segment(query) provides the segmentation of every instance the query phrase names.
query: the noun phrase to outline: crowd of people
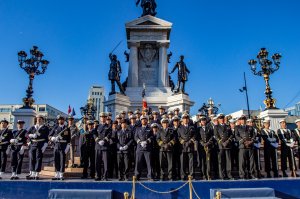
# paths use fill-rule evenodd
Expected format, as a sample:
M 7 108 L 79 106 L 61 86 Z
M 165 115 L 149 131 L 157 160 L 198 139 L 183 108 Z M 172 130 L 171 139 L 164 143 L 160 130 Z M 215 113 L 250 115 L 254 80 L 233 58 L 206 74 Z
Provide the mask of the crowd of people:
M 71 159 L 71 167 L 76 167 L 74 161 L 75 139 L 79 140 L 81 163 L 78 167 L 83 167 L 82 179 L 92 178 L 96 181 L 105 181 L 109 179 L 130 180 L 133 174 L 138 180 L 145 177 L 150 181 L 155 180 L 186 180 L 190 175 L 195 179 L 211 180 L 216 179 L 228 180 L 235 179 L 250 179 L 288 177 L 287 166 L 288 162 L 291 177 L 298 177 L 297 171 L 296 155 L 299 159 L 299 164 L 300 120 L 295 121 L 297 128 L 293 130 L 288 129 L 285 119 L 280 121 L 280 128 L 276 132 L 270 128 L 270 120 L 263 120 L 263 128 L 257 128 L 253 120 L 243 115 L 235 119 L 230 118 L 222 114 L 205 116 L 201 114 L 197 114 L 196 122 L 192 120 L 188 111 L 181 112 L 178 108 L 165 113 L 165 107 L 158 107 L 159 111 L 139 110 L 126 112 L 122 111 L 113 121 L 110 113 L 101 112 L 98 120 L 92 120 L 84 117 L 82 127 L 76 126 L 73 117 L 65 118 L 59 115 L 57 119 L 57 124 L 51 129 L 45 124 L 44 117 L 39 114 L 36 118 L 36 124 L 27 130 L 24 129 L 24 121 L 18 120 L 16 130 L 12 131 L 8 129 L 8 121 L 1 120 L 0 143 L 0 177 L 5 172 L 7 156 L 11 156 L 12 181 L 18 179 L 21 172 L 24 153 L 28 149 L 30 162 L 29 167 L 30 173 L 25 178 L 38 180 L 42 165 L 43 154 L 49 145 L 53 148 L 55 175 L 51 180 L 64 180 L 64 175 L 67 159 Z M 264 155 L 264 165 L 265 177 L 261 172 L 261 155 Z M 279 175 L 278 154 L 280 154 L 281 168 L 282 175 Z M 135 171 L 131 174 L 131 169 Z

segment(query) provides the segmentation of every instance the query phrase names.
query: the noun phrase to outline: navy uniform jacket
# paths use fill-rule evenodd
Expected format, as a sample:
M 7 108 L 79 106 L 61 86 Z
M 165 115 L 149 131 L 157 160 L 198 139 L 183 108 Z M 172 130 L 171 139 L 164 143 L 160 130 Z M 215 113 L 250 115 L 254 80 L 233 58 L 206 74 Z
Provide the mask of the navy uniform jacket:
M 27 130 L 23 129 L 19 130 L 12 131 L 14 132 L 12 133 L 13 135 L 12 139 L 17 139 L 17 144 L 13 145 L 11 145 L 11 149 L 14 150 L 20 149 L 22 145 L 25 145 L 27 140 L 26 136 L 27 132 Z
M 14 138 L 13 137 L 12 131 L 9 129 L 8 128 L 0 130 L 0 141 L 1 139 L 0 145 L 0 149 L 2 150 L 6 150 L 7 148 L 10 144 L 10 139 Z
M 200 145 L 201 148 L 207 147 L 205 148 L 209 150 L 213 148 L 214 148 L 216 141 L 214 137 L 214 131 L 208 123 L 203 129 L 203 126 L 199 126 L 197 129 L 197 140 L 199 141 Z
M 182 152 L 192 152 L 197 151 L 197 147 L 196 134 L 194 126 L 188 125 L 187 127 L 183 125 L 182 125 L 177 129 L 178 137 L 179 141 L 181 145 Z
M 69 129 L 66 125 L 58 126 L 60 125 L 56 125 L 52 130 L 49 135 L 50 139 L 52 137 L 59 137 L 59 141 L 54 143 L 55 149 L 64 150 L 65 150 L 66 147 L 69 142 L 70 144 L 71 138 L 71 134 L 70 127 Z
M 94 135 L 96 132 L 96 130 L 94 129 L 90 131 L 88 130 L 84 133 L 80 135 L 81 139 L 81 147 L 85 148 L 83 149 L 91 150 L 95 150 L 95 142 Z
M 255 136 L 254 130 L 253 128 L 247 125 L 240 125 L 235 128 L 236 134 L 236 138 L 239 143 L 239 148 L 242 149 L 248 149 L 253 148 L 253 146 L 255 138 L 256 134 Z
M 167 151 L 169 152 L 173 151 L 173 147 L 174 147 L 176 141 L 176 137 L 175 136 L 172 128 L 168 128 L 166 129 L 160 128 L 157 134 L 156 140 L 158 144 L 160 147 L 160 151 Z
M 278 145 L 279 141 L 279 138 L 275 132 L 273 130 L 269 129 L 262 129 L 261 132 L 261 136 L 264 141 L 264 149 L 273 148 L 275 147 L 270 144 L 272 143 L 277 143 Z
M 96 150 L 109 150 L 109 147 L 112 141 L 111 140 L 112 135 L 112 131 L 111 127 L 107 124 L 106 123 L 104 124 L 99 124 L 99 125 L 96 132 L 94 136 L 95 137 L 96 145 Z M 104 145 L 102 147 L 99 143 L 99 141 L 104 141 Z
M 214 130 L 214 134 L 218 142 L 219 149 L 230 149 L 232 145 L 232 140 L 234 136 L 231 131 L 231 129 L 229 132 L 229 127 L 227 125 L 223 124 L 223 125 L 220 124 L 216 126 Z
M 153 139 L 153 133 L 150 127 L 148 125 L 144 127 L 140 127 L 136 128 L 135 136 L 135 140 L 137 143 L 137 151 L 147 151 L 151 152 Z M 148 142 L 147 143 L 146 147 L 144 149 L 141 145 L 141 141 L 142 142 L 144 141 Z
M 295 141 L 295 137 L 293 133 L 292 134 L 291 130 L 287 129 L 278 129 L 277 133 L 279 138 L 281 141 L 281 148 L 284 149 L 290 149 L 289 145 L 288 147 L 287 144 L 288 142 L 289 144 L 292 140 Z
M 31 147 L 35 147 L 42 148 L 44 145 L 44 143 L 48 143 L 49 129 L 47 126 L 43 125 L 38 129 L 36 129 L 36 126 L 32 126 L 28 131 L 28 134 L 36 134 L 37 136 L 37 138 L 32 138 L 30 139 L 31 145 Z
M 298 143 L 298 148 L 300 151 L 300 129 L 298 129 L 296 128 L 293 132 L 296 140 Z
M 117 132 L 116 140 L 117 144 L 118 153 L 129 153 L 130 148 L 133 142 L 133 136 L 130 130 L 129 129 L 125 129 L 125 130 L 122 129 Z M 119 149 L 120 147 L 124 147 L 126 145 L 128 146 L 127 150 L 122 150 L 121 152 Z

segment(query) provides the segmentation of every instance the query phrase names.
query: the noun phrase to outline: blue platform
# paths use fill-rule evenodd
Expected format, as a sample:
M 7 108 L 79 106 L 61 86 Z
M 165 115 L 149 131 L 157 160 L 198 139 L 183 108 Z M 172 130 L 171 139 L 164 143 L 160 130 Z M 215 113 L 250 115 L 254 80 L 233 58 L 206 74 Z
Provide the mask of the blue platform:
M 23 199 L 48 198 L 49 191 L 52 189 L 74 189 L 97 190 L 112 190 L 113 198 L 123 198 L 124 192 L 128 192 L 131 193 L 132 187 L 132 182 L 101 182 L 74 180 L 68 180 L 61 182 L 54 182 L 50 180 L 32 181 L 18 181 L 2 180 L 0 183 L 0 198 L 16 198 Z M 276 197 L 287 199 L 293 199 L 300 198 L 300 179 L 289 179 L 252 180 L 246 181 L 247 180 L 228 181 L 193 181 L 193 185 L 196 191 L 201 198 L 202 199 L 210 199 L 210 189 L 246 188 L 258 188 L 265 187 L 274 189 Z M 182 199 L 189 198 L 189 187 L 187 185 L 177 192 L 170 194 L 161 194 L 153 193 L 147 190 L 140 185 L 136 183 L 136 199 L 143 199 L 147 198 L 156 199 Z M 169 191 L 177 188 L 184 184 L 183 180 L 176 182 L 142 182 L 143 184 L 152 189 L 159 191 Z

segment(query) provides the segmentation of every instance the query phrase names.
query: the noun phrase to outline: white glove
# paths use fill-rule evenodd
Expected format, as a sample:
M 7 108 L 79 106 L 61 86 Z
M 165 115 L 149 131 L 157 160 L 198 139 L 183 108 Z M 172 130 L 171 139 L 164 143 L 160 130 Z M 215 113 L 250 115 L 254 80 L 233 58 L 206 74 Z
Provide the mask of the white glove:
M 16 143 L 16 139 L 10 139 L 10 143 L 12 144 Z
M 51 137 L 50 141 L 51 139 L 51 142 L 55 142 L 56 141 L 56 137 L 52 136 L 54 137 Z
M 123 147 L 119 147 L 120 152 L 121 151 L 125 149 Z
M 142 148 L 145 148 L 147 144 L 147 142 L 146 141 L 142 141 L 141 144 Z
M 42 150 L 42 153 L 44 153 L 48 145 L 48 143 L 44 143 L 44 145 L 41 150 Z
M 37 134 L 33 134 L 33 138 L 36 139 L 37 138 Z
M 102 146 L 104 145 L 104 141 L 102 139 L 100 142 L 99 140 L 99 145 Z
M 23 155 L 25 150 L 25 148 L 26 147 L 22 146 L 19 152 L 20 155 Z
M 128 148 L 128 146 L 126 144 L 123 148 L 123 150 L 127 150 Z
M 29 136 L 28 134 L 29 138 L 34 138 L 34 134 L 29 134 Z
M 70 144 L 67 144 L 65 151 L 65 155 L 66 154 L 68 153 L 70 148 Z

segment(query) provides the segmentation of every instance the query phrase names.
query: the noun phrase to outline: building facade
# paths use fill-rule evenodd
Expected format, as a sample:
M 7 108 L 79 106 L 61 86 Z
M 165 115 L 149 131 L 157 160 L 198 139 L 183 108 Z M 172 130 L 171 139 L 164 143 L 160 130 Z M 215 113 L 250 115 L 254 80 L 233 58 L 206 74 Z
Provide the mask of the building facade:
M 104 112 L 104 106 L 105 96 L 105 92 L 104 87 L 98 86 L 92 86 L 89 91 L 88 99 L 92 99 L 96 108 L 96 113 L 95 118 L 98 118 L 100 112 Z
M 37 114 L 43 115 L 47 120 L 55 120 L 57 116 L 58 115 L 62 115 L 67 118 L 67 114 L 61 111 L 50 105 L 46 104 L 35 104 L 37 105 L 33 105 L 33 109 L 35 110 Z M 18 104 L 10 104 L 6 105 L 0 105 L 0 120 L 6 119 L 7 120 L 11 123 L 9 124 L 14 124 L 14 117 L 12 113 L 17 109 L 21 108 L 24 105 Z

